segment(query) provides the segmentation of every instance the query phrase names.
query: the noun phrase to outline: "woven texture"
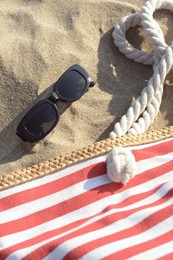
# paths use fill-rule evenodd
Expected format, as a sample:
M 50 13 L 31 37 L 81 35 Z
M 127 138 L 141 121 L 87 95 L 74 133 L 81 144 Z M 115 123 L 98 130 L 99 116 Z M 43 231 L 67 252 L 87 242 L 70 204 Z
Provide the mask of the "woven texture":
M 107 153 L 112 150 L 113 147 L 118 146 L 123 146 L 121 147 L 137 145 L 153 142 L 168 138 L 173 136 L 173 125 L 156 131 L 150 131 L 142 134 L 132 135 L 129 134 L 121 137 L 117 137 L 116 139 L 111 139 L 111 138 L 103 140 L 104 141 L 97 142 L 84 148 L 77 150 L 63 156 L 59 156 L 57 157 L 33 166 L 17 171 L 6 174 L 0 175 L 0 190 L 4 189 L 41 177 L 59 170 L 76 163 L 91 158 Z

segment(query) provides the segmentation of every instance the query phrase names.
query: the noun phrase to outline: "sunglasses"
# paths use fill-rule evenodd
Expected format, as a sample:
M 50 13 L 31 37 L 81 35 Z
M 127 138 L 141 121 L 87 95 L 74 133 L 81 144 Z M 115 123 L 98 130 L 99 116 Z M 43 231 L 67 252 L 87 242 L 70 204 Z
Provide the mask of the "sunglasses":
M 87 91 L 89 87 L 93 87 L 95 84 L 90 78 L 87 72 L 79 65 L 75 64 L 65 71 L 62 75 L 56 82 L 54 86 L 52 95 L 47 99 L 39 101 L 38 103 L 27 112 L 20 122 L 17 128 L 16 134 L 24 141 L 32 143 L 41 140 L 51 132 L 57 124 L 59 120 L 59 115 L 56 103 L 59 100 L 67 102 L 73 102 L 77 100 Z

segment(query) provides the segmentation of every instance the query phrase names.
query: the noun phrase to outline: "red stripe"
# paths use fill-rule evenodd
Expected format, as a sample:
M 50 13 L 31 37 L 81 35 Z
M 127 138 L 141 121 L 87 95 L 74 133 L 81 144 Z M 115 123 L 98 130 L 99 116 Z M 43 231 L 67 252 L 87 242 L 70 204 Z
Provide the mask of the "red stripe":
M 137 175 L 133 182 L 129 182 L 124 188 L 121 184 L 114 183 L 110 183 L 97 187 L 93 189 L 68 200 L 63 202 L 32 214 L 23 218 L 8 222 L 1 225 L 0 234 L 2 236 L 8 235 L 14 233 L 28 229 L 44 223 L 51 220 L 61 216 L 95 202 L 105 197 L 107 197 L 120 192 L 129 188 L 137 186 L 142 183 L 164 174 L 166 172 L 172 170 L 173 161 L 172 161 L 165 164 L 150 170 L 146 171 L 143 176 Z M 27 208 L 27 203 L 26 206 Z
M 111 184 L 112 188 L 113 189 L 111 189 L 110 184 L 105 184 L 98 188 L 99 190 L 103 192 L 103 193 L 98 194 L 98 190 L 96 189 L 91 190 L 75 197 L 62 202 L 58 204 L 37 212 L 23 218 L 8 222 L 1 225 L 0 235 L 3 236 L 22 231 L 36 226 L 42 224 L 46 222 L 62 216 L 85 206 L 98 200 L 110 195 L 110 191 L 106 192 L 106 195 L 104 192 L 109 187 L 108 191 L 109 190 L 114 190 L 113 184 Z
M 62 259 L 73 259 L 74 255 L 76 260 L 81 257 L 85 254 L 95 249 L 96 248 L 115 241 L 135 235 L 143 231 L 147 230 L 160 222 L 166 218 L 172 215 L 172 211 L 169 206 L 152 214 L 143 221 L 132 227 L 123 230 L 111 235 L 106 236 L 84 244 L 78 247 L 73 250 Z M 115 213 L 108 216 L 104 218 L 100 221 L 98 221 L 83 228 L 68 235 L 58 239 L 52 241 L 39 248 L 25 258 L 25 260 L 34 259 L 41 259 L 46 256 L 51 252 L 58 246 L 64 242 L 70 239 L 99 229 L 104 228 L 106 222 L 106 226 L 111 224 L 119 220 L 119 219 L 123 219 L 128 217 L 132 214 L 142 209 L 147 208 L 151 208 L 154 206 L 161 204 L 169 198 L 166 196 L 161 200 L 153 204 L 149 207 L 145 206 L 142 206 L 137 209 L 135 209 L 119 213 Z M 92 236 L 91 239 L 92 241 Z
M 133 246 L 132 246 L 127 249 L 127 248 L 123 250 L 116 252 L 115 253 L 108 256 L 102 259 L 107 260 L 124 259 L 124 260 L 128 258 L 132 257 L 146 251 L 154 248 L 161 245 L 166 243 L 172 241 L 173 235 L 173 230 L 170 231 L 154 239 L 152 239 L 146 242 L 144 242 L 140 244 Z M 168 258 L 166 259 L 170 259 L 172 258 Z M 140 260 L 140 257 L 139 258 Z
M 138 149 L 134 150 L 132 148 L 132 151 L 134 155 L 136 160 L 138 161 L 151 158 L 155 156 L 158 156 L 167 154 L 173 152 L 173 140 L 169 140 L 169 141 L 154 145 L 155 146 L 150 146 L 142 149 L 136 150 Z
M 151 228 L 162 221 L 166 218 L 172 216 L 171 214 L 172 210 L 171 209 L 169 205 L 168 207 L 158 211 L 157 212 L 152 214 L 139 223 L 134 226 L 133 226 L 122 231 L 120 231 L 114 234 L 99 238 L 86 244 L 76 248 L 66 255 L 64 259 L 65 260 L 71 259 L 71 258 L 74 254 L 77 259 L 78 259 L 84 255 L 85 254 L 101 246 L 103 246 L 110 243 L 139 234 Z M 142 206 L 138 210 L 130 212 L 130 213 L 132 213 L 127 215 L 127 212 L 124 212 L 124 216 L 122 215 L 121 219 L 128 217 L 132 214 L 141 210 L 145 208 L 147 209 L 152 207 Z M 153 203 L 152 206 L 156 206 L 167 200 L 167 197 L 165 196 L 162 201 L 157 201 L 157 203 Z M 116 227 L 116 223 L 117 219 L 112 217 L 112 223 L 115 223 L 115 229 Z M 105 223 L 103 221 L 103 227 L 105 227 Z M 116 257 L 113 259 L 121 259 Z M 89 229 L 88 232 L 90 232 Z M 161 214 L 162 216 L 159 215 Z
M 63 227 L 58 228 L 51 231 L 46 232 L 38 236 L 35 236 L 34 238 L 27 240 L 23 242 L 2 250 L 2 254 L 7 257 L 10 254 L 20 249 L 31 246 L 38 243 L 62 233 L 68 231 L 81 225 L 90 219 L 97 216 L 100 216 L 106 212 L 107 212 L 113 209 L 120 208 L 125 207 L 123 206 L 128 206 L 134 203 L 144 199 L 147 197 L 151 196 L 154 193 L 161 188 L 162 185 L 161 185 L 153 190 L 140 194 L 134 195 L 130 197 L 129 197 L 117 204 L 111 205 L 110 205 L 107 207 L 102 211 L 97 214 L 87 218 L 84 218 L 78 221 L 76 221 L 67 225 Z
M 159 257 L 158 260 L 169 260 L 173 259 L 173 252 L 170 253 L 162 257 Z M 173 236 L 172 235 L 172 237 L 173 237 Z M 173 249 L 172 248 L 172 250 L 173 250 Z
M 169 172 L 172 171 L 173 167 L 173 160 L 172 160 L 168 162 L 163 164 L 156 167 L 143 172 L 135 176 L 133 180 L 128 183 L 127 184 L 124 188 L 124 190 L 127 190 L 127 188 L 131 188 L 139 185 L 149 181 L 153 180 L 153 184 L 155 178 L 163 176 L 164 174 Z
M 105 162 L 101 162 L 101 163 L 94 164 L 73 173 L 69 175 L 45 184 L 23 191 L 17 193 L 12 195 L 10 195 L 4 198 L 0 199 L 0 212 L 23 204 L 32 201 L 42 198 L 62 190 L 79 182 L 96 177 L 102 175 L 106 173 L 106 166 Z

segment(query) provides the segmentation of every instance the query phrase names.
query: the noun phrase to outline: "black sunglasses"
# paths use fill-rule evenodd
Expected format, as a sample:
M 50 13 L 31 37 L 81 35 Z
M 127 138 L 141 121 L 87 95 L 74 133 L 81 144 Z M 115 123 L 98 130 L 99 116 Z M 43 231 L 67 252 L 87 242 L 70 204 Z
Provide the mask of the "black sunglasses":
M 75 64 L 65 71 L 62 75 L 57 81 L 54 86 L 52 95 L 48 99 L 39 101 L 34 107 L 32 107 L 22 119 L 18 125 L 16 134 L 24 141 L 27 141 L 32 143 L 41 140 L 51 132 L 58 122 L 59 118 L 59 115 L 56 104 L 55 104 L 58 100 L 70 102 L 73 102 L 77 100 L 87 91 L 89 87 L 93 87 L 95 84 L 90 78 L 87 72 L 79 65 Z

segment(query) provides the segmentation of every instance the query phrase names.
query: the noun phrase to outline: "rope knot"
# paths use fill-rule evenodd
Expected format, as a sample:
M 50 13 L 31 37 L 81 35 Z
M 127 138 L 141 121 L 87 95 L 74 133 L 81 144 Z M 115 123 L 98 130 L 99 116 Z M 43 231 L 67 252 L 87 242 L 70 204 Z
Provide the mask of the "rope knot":
M 113 148 L 111 152 L 109 154 L 107 158 L 107 173 L 109 178 L 114 182 L 120 182 L 124 185 L 126 185 L 129 180 L 133 178 L 135 176 L 136 170 L 136 163 L 135 158 L 131 151 L 130 151 L 125 148 L 117 147 L 118 148 Z

